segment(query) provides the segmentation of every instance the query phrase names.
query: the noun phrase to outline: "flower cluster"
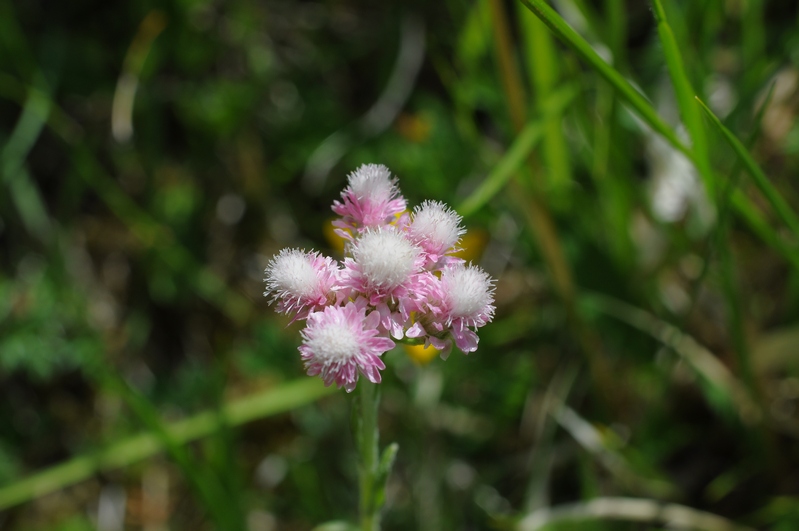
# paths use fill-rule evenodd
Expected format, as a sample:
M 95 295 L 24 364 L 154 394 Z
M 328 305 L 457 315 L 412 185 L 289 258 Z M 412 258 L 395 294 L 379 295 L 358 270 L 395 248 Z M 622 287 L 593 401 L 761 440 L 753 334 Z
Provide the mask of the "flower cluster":
M 482 269 L 454 256 L 464 231 L 458 214 L 440 201 L 426 201 L 409 213 L 395 180 L 385 166 L 369 164 L 360 167 L 348 177 L 348 185 L 331 208 L 340 217 L 333 223 L 337 234 L 346 240 L 346 257 L 342 264 L 318 253 L 295 249 L 284 249 L 270 261 L 266 269 L 266 292 L 278 311 L 306 321 L 306 327 L 301 333 L 303 342 L 299 349 L 309 375 L 320 375 L 326 385 L 336 384 L 349 392 L 354 389 L 360 373 L 372 382 L 379 383 L 385 366 L 380 356 L 401 341 L 435 347 L 445 359 L 454 344 L 465 353 L 477 350 L 478 338 L 475 330 L 490 321 L 494 315 L 493 280 Z

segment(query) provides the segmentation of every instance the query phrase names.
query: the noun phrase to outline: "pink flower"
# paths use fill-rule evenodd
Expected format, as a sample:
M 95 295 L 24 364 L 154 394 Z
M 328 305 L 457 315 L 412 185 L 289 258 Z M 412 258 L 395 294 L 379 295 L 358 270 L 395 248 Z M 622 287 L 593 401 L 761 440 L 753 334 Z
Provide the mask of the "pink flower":
M 435 280 L 430 273 L 423 274 L 424 257 L 420 248 L 415 245 L 399 230 L 392 226 L 373 229 L 367 229 L 352 243 L 352 258 L 346 258 L 341 276 L 342 287 L 364 295 L 368 301 L 381 315 L 381 325 L 399 340 L 403 334 L 403 329 L 409 318 L 410 312 L 418 310 L 417 302 L 426 290 L 425 286 Z
M 290 314 L 297 312 L 292 321 L 307 317 L 310 312 L 318 310 L 336 301 L 336 285 L 339 270 L 332 258 L 321 256 L 316 252 L 308 252 L 298 249 L 284 249 L 268 263 L 266 270 L 266 287 L 265 296 L 272 296 L 270 303 L 278 301 L 276 312 Z
M 320 375 L 327 386 L 335 382 L 339 388 L 343 387 L 350 393 L 355 387 L 359 377 L 359 372 L 373 383 L 381 383 L 381 375 L 379 371 L 385 369 L 385 365 L 379 356 L 396 345 L 388 337 L 380 337 L 378 329 L 379 315 L 374 311 L 366 315 L 366 306 L 362 298 L 358 303 L 350 302 L 343 306 L 331 306 L 309 315 L 306 328 L 301 331 L 303 342 L 299 349 L 309 376 Z
M 341 194 L 342 201 L 333 201 L 332 210 L 343 218 L 332 223 L 337 227 L 336 233 L 345 238 L 350 239 L 355 235 L 370 227 L 377 227 L 389 224 L 394 219 L 395 215 L 402 213 L 406 207 L 406 201 L 401 195 L 396 183 L 396 179 L 391 177 L 390 171 L 384 165 L 367 164 L 361 166 L 354 172 L 348 176 L 348 185 Z
M 406 294 L 412 286 L 417 276 L 422 270 L 424 260 L 421 249 L 408 240 L 404 234 L 392 226 L 382 228 L 368 229 L 354 241 L 351 247 L 352 258 L 346 258 L 341 276 L 341 285 L 355 293 L 363 294 L 373 306 L 385 300 Z
M 278 300 L 277 312 L 295 315 L 292 320 L 307 319 L 299 349 L 308 375 L 320 375 L 327 386 L 333 383 L 351 393 L 361 374 L 374 383 L 381 382 L 382 354 L 396 345 L 392 339 L 407 338 L 436 348 L 445 359 L 454 345 L 466 353 L 476 351 L 478 343 L 477 329 L 492 320 L 495 311 L 493 280 L 481 269 L 453 256 L 464 230 L 461 216 L 442 202 L 426 201 L 411 213 L 405 211 L 406 203 L 388 169 L 383 165 L 362 165 L 348 177 L 348 185 L 331 208 L 341 217 L 334 224 L 337 233 L 348 240 L 343 267 L 331 258 L 297 249 L 284 249 L 270 261 L 266 269 L 266 296 L 271 296 L 270 304 Z
M 436 201 L 424 201 L 421 206 L 415 209 L 408 230 L 411 240 L 424 250 L 426 267 L 433 269 L 439 269 L 446 265 L 462 262 L 462 259 L 449 256 L 447 254 L 457 251 L 456 245 L 465 231 L 460 224 L 462 217 L 444 203 Z
M 494 290 L 493 281 L 486 272 L 476 266 L 457 264 L 444 268 L 436 292 L 428 299 L 430 313 L 423 315 L 414 327 L 413 331 L 409 330 L 409 337 L 420 337 L 426 333 L 430 334 L 427 340 L 435 347 L 446 352 L 450 346 L 446 336 L 446 331 L 450 334 L 459 348 L 466 353 L 476 351 L 479 338 L 471 328 L 479 328 L 492 320 L 495 311 L 493 294 Z

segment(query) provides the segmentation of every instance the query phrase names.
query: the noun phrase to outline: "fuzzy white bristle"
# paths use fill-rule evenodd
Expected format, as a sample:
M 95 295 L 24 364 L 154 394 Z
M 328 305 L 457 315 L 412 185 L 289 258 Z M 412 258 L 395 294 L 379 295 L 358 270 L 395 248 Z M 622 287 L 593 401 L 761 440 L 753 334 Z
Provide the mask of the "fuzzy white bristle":
M 387 201 L 398 191 L 395 182 L 391 177 L 390 171 L 385 165 L 369 164 L 364 164 L 348 176 L 348 183 L 350 188 L 358 198 L 364 198 L 376 201 Z
M 319 279 L 307 253 L 298 249 L 283 249 L 268 265 L 266 271 L 268 292 L 273 292 L 278 295 L 287 295 L 293 297 L 311 297 L 319 285 Z
M 369 284 L 373 287 L 384 289 L 391 289 L 397 287 L 409 278 L 415 271 L 421 250 L 410 242 L 403 234 L 394 230 L 371 230 L 364 233 L 354 247 L 353 256 L 360 267 Z
M 359 352 L 360 346 L 359 339 L 350 327 L 340 323 L 330 323 L 315 330 L 313 337 L 308 340 L 307 344 L 310 350 L 314 352 L 317 359 L 322 362 L 330 362 L 343 361 L 353 357 Z
M 479 313 L 492 310 L 491 305 L 493 301 L 493 287 L 490 276 L 477 266 L 458 266 L 445 271 L 441 278 L 451 306 L 451 317 L 456 318 L 462 317 L 471 318 L 476 317 Z
M 436 201 L 425 201 L 414 213 L 410 231 L 415 241 L 428 241 L 431 247 L 443 250 L 452 248 L 466 231 L 460 226 L 461 217 L 453 210 L 443 203 Z

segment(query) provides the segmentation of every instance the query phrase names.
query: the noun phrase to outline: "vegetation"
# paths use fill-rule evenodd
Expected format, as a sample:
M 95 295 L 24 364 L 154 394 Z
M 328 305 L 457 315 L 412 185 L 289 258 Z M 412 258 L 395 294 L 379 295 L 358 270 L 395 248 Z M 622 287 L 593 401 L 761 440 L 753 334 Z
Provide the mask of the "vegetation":
M 389 166 L 410 206 L 430 198 L 448 203 L 465 217 L 468 257 L 496 278 L 496 317 L 480 331 L 480 348 L 467 356 L 455 350 L 445 363 L 427 351 L 402 347 L 386 353 L 378 418 L 381 444 L 399 443 L 381 522 L 384 530 L 501 529 L 799 529 L 799 227 L 797 175 L 799 144 L 799 6 L 791 2 L 739 0 L 392 2 L 292 2 L 264 0 L 99 3 L 0 1 L 0 528 L 18 530 L 335 530 L 357 520 L 359 500 L 351 395 L 305 375 L 297 349 L 301 326 L 268 307 L 263 279 L 268 260 L 284 247 L 312 249 L 340 258 L 343 242 L 332 232 L 330 207 L 352 170 L 365 162 Z

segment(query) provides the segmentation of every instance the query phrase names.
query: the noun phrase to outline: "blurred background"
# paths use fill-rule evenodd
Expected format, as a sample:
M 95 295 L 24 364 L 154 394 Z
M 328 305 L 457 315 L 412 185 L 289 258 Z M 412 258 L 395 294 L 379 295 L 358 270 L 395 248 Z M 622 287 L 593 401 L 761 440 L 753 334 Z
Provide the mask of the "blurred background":
M 482 329 L 479 350 L 467 357 L 455 351 L 445 363 L 427 351 L 397 349 L 387 353 L 380 416 L 382 442 L 398 441 L 401 449 L 389 485 L 384 530 L 509 529 L 535 515 L 550 529 L 660 530 L 664 523 L 620 506 L 623 497 L 688 506 L 696 529 L 725 529 L 729 520 L 756 529 L 799 529 L 799 250 L 793 218 L 799 157 L 799 5 L 781 0 L 662 0 L 686 81 L 751 153 L 769 180 L 764 189 L 697 105 L 692 116 L 673 88 L 674 71 L 650 2 L 562 0 L 550 3 L 620 80 L 616 86 L 549 31 L 523 3 L 497 0 L 426 2 L 203 0 L 105 2 L 0 1 L 0 509 L 0 530 L 309 530 L 329 520 L 354 520 L 357 506 L 356 460 L 350 426 L 351 397 L 305 376 L 298 353 L 300 325 L 274 313 L 263 296 L 263 269 L 281 247 L 312 248 L 340 258 L 342 244 L 332 236 L 330 206 L 358 164 L 387 164 L 412 207 L 427 199 L 443 200 L 464 215 L 466 256 L 497 278 L 495 322 Z M 670 142 L 617 91 L 619 82 L 641 91 L 673 137 Z M 564 523 L 542 509 L 560 507 L 586 518 Z M 620 513 L 614 520 L 597 519 L 591 499 Z M 693 162 L 674 142 L 694 147 Z

